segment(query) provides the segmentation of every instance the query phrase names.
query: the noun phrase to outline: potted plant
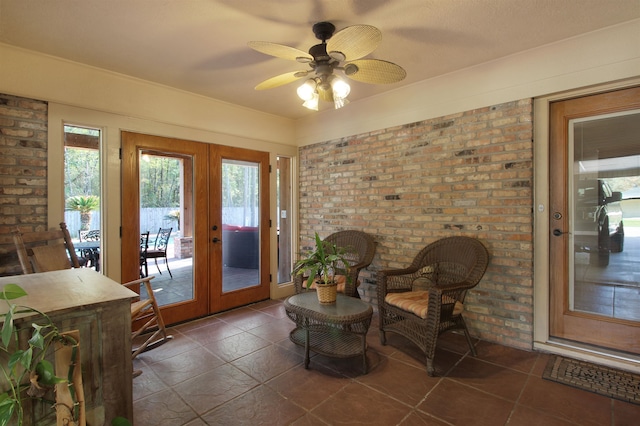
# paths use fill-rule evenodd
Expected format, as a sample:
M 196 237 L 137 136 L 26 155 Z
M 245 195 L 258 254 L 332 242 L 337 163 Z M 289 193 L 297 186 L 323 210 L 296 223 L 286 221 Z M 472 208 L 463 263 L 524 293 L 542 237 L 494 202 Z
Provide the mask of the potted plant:
M 332 243 L 321 240 L 317 232 L 315 234 L 315 248 L 303 254 L 303 257 L 296 262 L 292 274 L 295 275 L 301 275 L 308 274 L 308 278 L 306 282 L 306 287 L 309 288 L 315 286 L 318 296 L 319 302 L 323 304 L 335 303 L 338 282 L 337 277 L 337 273 L 340 269 L 347 270 L 350 266 L 348 261 L 345 257 L 347 250 Z M 344 275 L 342 279 L 349 279 L 348 275 Z
M 4 357 L 7 361 L 0 364 L 5 390 L 0 396 L 0 426 L 4 426 L 14 419 L 22 426 L 25 414 L 23 407 L 24 400 L 30 398 L 46 401 L 51 394 L 51 390 L 56 386 L 54 407 L 58 420 L 70 425 L 85 425 L 84 401 L 82 387 L 81 371 L 79 367 L 79 334 L 77 330 L 64 333 L 60 332 L 47 315 L 31 307 L 23 306 L 10 302 L 27 294 L 21 287 L 15 284 L 7 284 L 0 292 L 0 299 L 5 300 L 8 306 L 8 311 L 0 316 L 3 322 L 0 334 L 0 351 L 5 353 Z M 20 348 L 19 331 L 15 323 L 16 315 L 25 314 L 39 314 L 38 322 L 31 323 L 32 332 L 25 347 Z M 55 375 L 53 364 L 44 357 L 55 355 L 56 370 L 59 366 L 68 365 L 67 377 L 62 378 Z
M 81 226 L 80 231 L 86 231 L 90 229 L 91 215 L 92 211 L 98 209 L 100 204 L 99 197 L 92 195 L 81 195 L 69 197 L 66 201 L 67 210 L 80 211 Z

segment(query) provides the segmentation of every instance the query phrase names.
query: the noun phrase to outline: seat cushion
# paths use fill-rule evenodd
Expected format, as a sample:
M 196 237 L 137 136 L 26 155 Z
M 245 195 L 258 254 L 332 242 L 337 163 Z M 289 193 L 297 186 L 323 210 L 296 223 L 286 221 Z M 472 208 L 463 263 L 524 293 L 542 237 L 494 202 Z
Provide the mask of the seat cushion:
M 391 305 L 412 313 L 424 319 L 427 317 L 429 297 L 429 291 L 409 291 L 411 292 L 393 293 L 386 294 L 385 302 Z M 462 313 L 464 307 L 461 302 L 455 301 L 453 315 L 458 315 Z M 443 303 L 454 303 L 453 299 L 443 295 Z

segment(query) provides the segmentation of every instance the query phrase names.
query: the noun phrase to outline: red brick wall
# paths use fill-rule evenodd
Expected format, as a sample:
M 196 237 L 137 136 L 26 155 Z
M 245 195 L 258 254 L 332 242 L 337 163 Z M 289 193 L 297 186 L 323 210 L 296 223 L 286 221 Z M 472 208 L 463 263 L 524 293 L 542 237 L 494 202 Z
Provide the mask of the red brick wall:
M 47 229 L 47 120 L 48 104 L 44 102 L 0 94 L 0 276 L 17 274 L 21 273 L 12 238 L 11 232 L 16 226 L 25 231 Z
M 487 247 L 491 256 L 490 265 L 480 285 L 467 295 L 465 318 L 472 334 L 483 339 L 521 348 L 532 348 L 533 280 L 532 210 L 533 154 L 532 99 L 526 99 L 311 145 L 300 148 L 300 224 L 301 248 L 308 248 L 316 230 L 322 237 L 341 229 L 359 229 L 373 235 L 378 244 L 373 264 L 362 273 L 360 290 L 363 298 L 375 304 L 375 274 L 377 270 L 407 266 L 420 249 L 436 239 L 452 235 L 463 235 L 479 238 Z

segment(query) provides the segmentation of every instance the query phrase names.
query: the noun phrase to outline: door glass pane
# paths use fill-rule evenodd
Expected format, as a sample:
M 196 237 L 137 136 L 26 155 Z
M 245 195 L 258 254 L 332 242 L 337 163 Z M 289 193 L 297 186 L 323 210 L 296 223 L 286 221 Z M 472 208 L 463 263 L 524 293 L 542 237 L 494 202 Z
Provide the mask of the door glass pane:
M 640 146 L 638 139 L 640 132 L 640 111 L 628 111 L 622 113 L 572 120 L 569 125 L 570 155 L 572 159 L 570 166 L 570 234 L 573 252 L 569 257 L 572 263 L 570 270 L 569 306 L 572 311 L 584 312 L 619 319 L 640 320 L 639 268 L 640 256 Z
M 180 154 L 162 153 L 151 151 L 140 151 L 140 221 L 141 243 L 141 277 L 147 274 L 155 276 L 151 283 L 158 302 L 161 306 L 192 300 L 194 296 L 193 263 L 193 190 L 193 164 L 192 157 Z
M 100 271 L 101 260 L 100 256 L 101 236 L 100 200 L 101 191 L 100 178 L 100 149 L 101 133 L 99 129 L 68 125 L 64 125 L 65 152 L 64 157 L 64 183 L 65 211 L 64 220 L 68 228 L 81 263 L 85 266 Z
M 223 292 L 228 292 L 259 285 L 260 281 L 259 269 L 260 253 L 260 238 L 259 220 L 260 216 L 259 193 L 259 163 L 231 160 L 225 159 L 222 163 L 222 234 Z

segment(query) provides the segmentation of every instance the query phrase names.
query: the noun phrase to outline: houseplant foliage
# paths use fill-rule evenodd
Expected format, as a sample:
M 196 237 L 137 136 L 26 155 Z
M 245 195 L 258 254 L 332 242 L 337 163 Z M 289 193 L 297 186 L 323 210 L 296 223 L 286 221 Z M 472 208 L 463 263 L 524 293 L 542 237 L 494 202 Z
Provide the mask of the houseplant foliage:
M 317 287 L 321 285 L 331 285 L 335 287 L 337 282 L 336 275 L 341 269 L 346 270 L 350 267 L 349 263 L 345 256 L 347 254 L 347 250 L 332 243 L 321 240 L 317 232 L 315 234 L 315 248 L 302 254 L 302 257 L 295 263 L 292 275 L 303 275 L 308 274 L 308 278 L 306 282 L 306 287 L 310 288 L 315 281 Z
M 67 210 L 78 211 L 80 212 L 81 224 L 81 230 L 85 231 L 90 229 L 91 215 L 92 211 L 97 210 L 100 205 L 99 197 L 92 195 L 80 195 L 69 197 L 66 201 L 66 206 Z
M 47 315 L 33 308 L 15 304 L 10 301 L 27 295 L 26 291 L 16 284 L 6 284 L 0 294 L 0 299 L 5 300 L 8 307 L 7 313 L 0 315 L 4 320 L 0 334 L 1 341 L 0 350 L 4 352 L 8 358 L 6 364 L 0 362 L 0 370 L 5 380 L 4 387 L 8 386 L 7 390 L 0 395 L 0 426 L 5 426 L 15 417 L 18 425 L 22 425 L 24 416 L 23 403 L 24 398 L 42 398 L 53 385 L 67 382 L 72 396 L 76 393 L 70 379 L 56 377 L 52 363 L 45 358 L 52 343 L 59 342 L 72 347 L 75 352 L 78 343 L 69 336 L 61 333 Z M 15 316 L 24 313 L 34 313 L 41 316 L 41 324 L 31 323 L 32 333 L 25 349 L 19 349 L 18 330 L 14 323 Z M 74 366 L 70 364 L 68 378 L 73 376 Z M 77 406 L 67 407 L 71 413 L 77 413 Z

